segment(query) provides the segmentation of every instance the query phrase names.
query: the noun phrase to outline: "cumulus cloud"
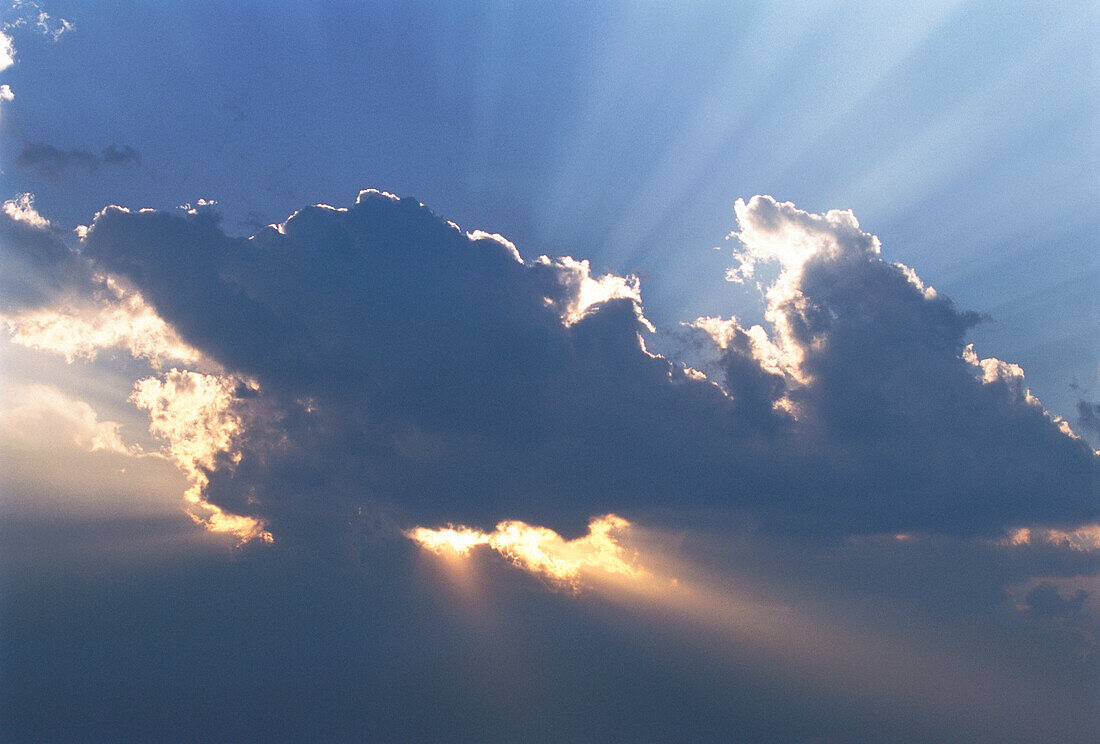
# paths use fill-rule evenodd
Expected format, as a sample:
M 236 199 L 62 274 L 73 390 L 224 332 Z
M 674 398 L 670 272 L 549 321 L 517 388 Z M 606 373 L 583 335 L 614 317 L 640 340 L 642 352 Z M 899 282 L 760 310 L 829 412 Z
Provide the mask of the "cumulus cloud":
M 119 147 L 113 144 L 106 147 L 98 154 L 78 149 L 62 150 L 48 143 L 27 143 L 15 158 L 16 166 L 35 170 L 45 177 L 55 179 L 63 175 L 70 169 L 83 169 L 92 173 L 101 167 L 133 165 L 141 164 L 140 154 L 129 145 Z
M 880 240 L 862 230 L 851 212 L 834 211 L 815 216 L 767 196 L 736 203 L 740 247 L 731 278 L 745 280 L 763 263 L 777 264 L 780 273 L 764 290 L 768 331 L 731 324 L 721 330 L 726 338 L 747 338 L 726 350 L 727 363 L 741 366 L 747 353 L 782 379 L 766 389 L 796 415 L 795 430 L 807 456 L 819 458 L 822 476 L 813 479 L 810 499 L 834 508 L 819 515 L 841 529 L 872 530 L 888 521 L 909 530 L 971 532 L 1018 522 L 1054 520 L 1075 523 L 1096 518 L 1096 459 L 1063 422 L 1050 416 L 1025 386 L 1021 368 L 995 359 L 980 359 L 964 341 L 965 332 L 981 319 L 976 313 L 957 311 L 949 300 L 923 284 L 911 268 L 883 260 Z M 1053 498 L 1066 508 L 1061 517 L 1043 515 Z M 716 323 L 702 319 L 695 324 L 713 334 Z M 726 376 L 746 378 L 739 366 Z
M 205 469 L 213 468 L 218 457 L 231 455 L 233 437 L 241 420 L 233 405 L 238 395 L 249 396 L 249 383 L 221 369 L 219 365 L 189 346 L 126 279 L 97 271 L 93 265 L 66 245 L 63 233 L 37 212 L 30 193 L 5 202 L 0 219 L 0 260 L 6 270 L 0 288 L 6 289 L 0 313 L 0 327 L 6 328 L 10 343 L 63 357 L 68 362 L 93 362 L 102 352 L 118 350 L 146 363 L 158 375 L 137 381 L 129 401 L 150 414 L 150 432 L 163 443 L 162 451 L 148 452 L 121 444 L 116 422 L 97 423 L 95 412 L 85 403 L 65 398 L 59 390 L 34 385 L 14 391 L 15 406 L 0 427 L 19 438 L 33 420 L 47 415 L 62 422 L 49 427 L 52 436 L 72 428 L 75 443 L 87 449 L 164 457 L 178 465 L 192 483 L 185 496 L 188 513 L 208 530 L 231 533 L 242 539 L 268 538 L 260 520 L 224 512 L 200 496 L 206 482 Z M 188 365 L 192 370 L 163 369 L 170 363 Z
M 112 345 L 152 361 L 171 358 L 184 367 L 144 382 L 134 401 L 154 414 L 154 432 L 165 439 L 194 485 L 188 499 L 226 520 L 238 516 L 253 531 L 330 543 L 334 533 L 382 519 L 401 528 L 455 522 L 481 526 L 516 520 L 557 530 L 565 542 L 584 533 L 592 514 L 722 514 L 774 531 L 801 534 L 919 533 L 1002 536 L 1022 528 L 1068 531 L 1097 521 L 1097 457 L 1029 393 L 1017 366 L 978 356 L 963 338 L 979 316 L 959 311 L 908 268 L 882 259 L 882 247 L 847 211 L 815 216 L 764 196 L 739 203 L 735 278 L 751 279 L 764 262 L 778 264 L 778 276 L 764 291 L 766 324 L 745 328 L 735 319 L 708 317 L 689 324 L 719 359 L 708 376 L 646 350 L 650 333 L 637 278 L 594 273 L 589 263 L 568 257 L 527 259 L 501 236 L 463 231 L 413 200 L 368 190 L 350 208 L 309 207 L 247 239 L 226 236 L 211 209 L 174 213 L 109 208 L 100 213 L 64 265 L 86 265 L 90 277 L 108 277 L 124 292 L 101 295 L 108 310 L 74 332 L 76 321 L 56 315 L 34 327 L 37 339 L 87 337 L 86 348 L 40 342 L 40 347 L 78 357 Z M 213 396 L 201 417 L 187 400 L 191 388 Z M 200 457 L 185 432 L 212 427 Z M 10 220 L 42 238 L 53 233 Z M 57 312 L 58 296 L 38 309 Z
M 626 506 L 656 487 L 671 494 L 709 462 L 720 462 L 726 444 L 707 439 L 707 429 L 724 429 L 750 446 L 757 433 L 728 418 L 722 390 L 645 351 L 641 336 L 649 332 L 631 279 L 594 276 L 586 262 L 548 258 L 522 262 L 507 241 L 476 233 L 468 236 L 415 202 L 367 192 L 349 210 L 311 207 L 248 241 L 227 238 L 208 214 L 174 215 L 106 210 L 87 233 L 83 252 L 105 270 L 131 278 L 163 317 L 203 354 L 258 382 L 260 395 L 277 414 L 276 434 L 243 433 L 240 463 L 211 473 L 207 498 L 234 513 L 259 514 L 297 530 L 317 521 L 345 522 L 364 505 L 387 504 L 429 518 L 449 517 L 478 524 L 518 515 L 580 532 L 593 512 Z
M 0 286 L 7 290 L 4 304 L 0 308 L 0 325 L 7 328 L 12 342 L 33 349 L 59 354 L 71 362 L 76 359 L 94 360 L 102 350 L 121 349 L 158 367 L 171 360 L 193 364 L 199 361 L 199 353 L 185 344 L 132 286 L 119 278 L 99 273 L 66 246 L 63 234 L 35 209 L 33 194 L 22 194 L 3 203 L 0 231 L 8 240 L 0 250 L 0 257 L 9 271 Z

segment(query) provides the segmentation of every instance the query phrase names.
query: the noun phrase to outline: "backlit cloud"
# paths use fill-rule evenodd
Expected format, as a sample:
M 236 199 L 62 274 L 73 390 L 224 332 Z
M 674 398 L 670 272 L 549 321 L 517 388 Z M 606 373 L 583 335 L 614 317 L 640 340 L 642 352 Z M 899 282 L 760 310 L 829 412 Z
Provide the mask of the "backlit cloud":
M 237 534 L 291 534 L 324 544 L 372 512 L 408 524 L 534 524 L 525 534 L 582 534 L 591 514 L 720 513 L 782 534 L 929 534 L 1002 536 L 1023 528 L 1067 530 L 1097 521 L 1095 454 L 1029 393 L 1018 365 L 979 357 L 964 338 L 979 316 L 958 310 L 907 267 L 883 260 L 881 243 L 845 211 L 814 215 L 764 196 L 739 203 L 735 278 L 749 279 L 767 262 L 779 267 L 773 282 L 762 287 L 766 324 L 744 328 L 734 319 L 704 316 L 692 324 L 718 360 L 709 376 L 646 350 L 645 338 L 655 330 L 644 316 L 638 279 L 593 273 L 589 263 L 568 257 L 526 259 L 500 236 L 464 232 L 412 200 L 368 190 L 350 208 L 309 207 L 247 240 L 226 236 L 209 208 L 181 213 L 106 208 L 62 265 L 88 265 L 83 287 L 100 285 L 96 314 L 63 313 L 60 298 L 6 316 L 15 341 L 75 358 L 118 347 L 155 365 L 174 359 L 179 369 L 141 382 L 133 400 L 154 415 L 154 427 L 193 482 L 188 498 L 226 521 L 233 514 L 247 521 Z
M 255 539 L 272 540 L 262 520 L 239 514 L 231 514 L 204 499 L 203 492 L 208 483 L 208 472 L 218 467 L 231 467 L 240 462 L 240 455 L 234 445 L 242 430 L 242 417 L 234 405 L 240 397 L 236 391 L 240 387 L 252 389 L 248 383 L 229 376 L 219 376 L 172 369 L 161 378 L 151 377 L 136 382 L 131 402 L 151 415 L 150 432 L 165 441 L 167 453 L 187 475 L 191 483 L 185 497 L 191 508 L 189 512 L 195 521 L 211 531 L 232 533 L 243 541 Z
M 3 202 L 2 208 L 4 213 L 14 220 L 36 228 L 44 228 L 49 227 L 49 221 L 40 215 L 34 207 L 34 195 L 25 193 Z
M 0 316 L 0 322 L 6 325 L 14 343 L 34 349 L 58 354 L 71 361 L 77 358 L 92 360 L 103 350 L 122 349 L 137 358 L 145 358 L 158 367 L 168 360 L 190 363 L 198 361 L 199 353 L 184 343 L 170 326 L 164 322 L 137 292 L 127 289 L 117 280 L 109 276 L 98 276 L 93 280 L 94 295 L 76 298 L 71 303 L 48 309 L 34 309 Z
M 502 522 L 491 532 L 486 533 L 467 527 L 415 528 L 406 532 L 407 536 L 422 547 L 437 554 L 467 556 L 476 546 L 485 546 L 500 554 L 517 566 L 555 584 L 577 590 L 594 576 L 607 575 L 638 579 L 648 575 L 633 556 L 619 542 L 617 537 L 630 527 L 630 523 L 614 514 L 592 519 L 587 534 L 572 540 L 566 540 L 552 530 L 513 520 Z

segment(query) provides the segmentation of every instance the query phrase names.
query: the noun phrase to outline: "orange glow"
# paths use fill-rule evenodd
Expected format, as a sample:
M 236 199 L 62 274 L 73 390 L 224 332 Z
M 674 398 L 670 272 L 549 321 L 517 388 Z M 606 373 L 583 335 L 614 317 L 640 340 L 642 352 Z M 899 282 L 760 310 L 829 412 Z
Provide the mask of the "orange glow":
M 493 532 L 487 533 L 463 526 L 449 526 L 437 529 L 417 527 L 406 532 L 406 536 L 433 553 L 466 556 L 475 546 L 486 545 L 519 567 L 567 588 L 578 590 L 587 579 L 599 574 L 637 578 L 646 574 L 624 550 L 618 539 L 631 525 L 628 521 L 615 515 L 607 515 L 591 520 L 588 535 L 568 541 L 552 530 L 515 520 L 500 522 Z
M 782 677 L 822 686 L 841 687 L 873 704 L 894 705 L 900 700 L 938 715 L 962 716 L 983 709 L 986 724 L 1004 713 L 1004 701 L 1009 699 L 1022 718 L 1004 721 L 1001 733 L 1009 732 L 1037 711 L 1000 670 L 989 669 L 954 649 L 944 649 L 898 633 L 869 633 L 842 608 L 812 597 L 784 601 L 775 596 L 774 590 L 749 578 L 711 570 L 679 558 L 677 536 L 635 527 L 620 517 L 608 515 L 591 520 L 588 535 L 568 542 L 553 530 L 516 521 L 501 522 L 491 533 L 454 525 L 435 530 L 419 526 L 404 534 L 426 549 L 465 565 L 475 547 L 484 545 L 520 568 L 574 593 L 585 591 L 627 611 L 625 623 L 638 614 L 658 618 L 674 634 L 686 633 L 709 651 L 769 670 Z
M 1002 545 L 1015 546 L 1021 546 L 1045 544 L 1059 546 L 1081 551 L 1091 551 L 1100 550 L 1100 523 L 1093 523 L 1080 526 L 1072 530 L 1063 530 L 1048 528 L 1033 528 L 1025 527 L 1014 530 L 1001 542 Z
M 488 543 L 489 535 L 466 527 L 447 527 L 434 530 L 422 526 L 405 532 L 407 536 L 426 549 L 441 555 L 451 553 L 463 556 L 468 555 L 474 546 Z

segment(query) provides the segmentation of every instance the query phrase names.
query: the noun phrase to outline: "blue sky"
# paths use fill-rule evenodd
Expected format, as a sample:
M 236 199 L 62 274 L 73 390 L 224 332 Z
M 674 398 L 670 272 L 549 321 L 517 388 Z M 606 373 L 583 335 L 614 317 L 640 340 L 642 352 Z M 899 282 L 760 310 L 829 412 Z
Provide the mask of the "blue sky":
M 754 4 L 620 5 L 448 4 L 160 6 L 140 3 L 55 9 L 58 17 L 82 17 L 79 30 L 54 43 L 26 31 L 7 81 L 26 93 L 6 108 L 4 145 L 9 164 L 28 141 L 96 153 L 114 142 L 138 150 L 141 166 L 51 178 L 9 165 L 4 172 L 18 190 L 34 192 L 42 210 L 67 225 L 83 224 L 106 203 L 170 208 L 202 198 L 217 199 L 228 230 L 245 234 L 308 203 L 342 204 L 363 187 L 414 196 L 461 226 L 503 233 L 528 252 L 585 256 L 604 269 L 643 277 L 649 313 L 665 326 L 715 310 L 751 315 L 756 304 L 721 281 L 725 250 L 732 199 L 765 192 L 815 212 L 845 207 L 882 238 L 889 252 L 966 307 L 990 315 L 973 340 L 1023 365 L 1036 392 L 1053 410 L 1071 417 L 1079 395 L 1067 385 L 1096 386 L 1095 242 L 1098 163 L 1095 12 L 1090 3 L 934 3 L 899 12 L 895 4 Z
M 544 740 L 945 741 L 1088 740 L 1098 685 L 1100 510 L 1097 499 L 1100 182 L 1100 12 L 1089 2 L 769 3 L 22 3 L 4 6 L 0 107 L 0 372 L 6 695 L 0 728 L 27 740 L 290 740 L 311 729 L 335 739 Z M 962 680 L 992 691 L 969 701 Z M 178 712 L 202 697 L 206 716 Z

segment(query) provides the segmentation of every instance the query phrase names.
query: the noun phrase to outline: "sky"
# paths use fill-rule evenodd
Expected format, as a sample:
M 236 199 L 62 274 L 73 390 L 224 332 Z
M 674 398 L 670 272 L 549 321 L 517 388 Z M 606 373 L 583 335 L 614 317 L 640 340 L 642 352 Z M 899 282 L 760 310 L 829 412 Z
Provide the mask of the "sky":
M 764 3 L 74 3 L 8 0 L 0 15 L 0 735 L 11 742 L 542 741 L 928 742 L 1093 742 L 1100 717 L 1100 97 L 1100 12 L 1092 2 Z

